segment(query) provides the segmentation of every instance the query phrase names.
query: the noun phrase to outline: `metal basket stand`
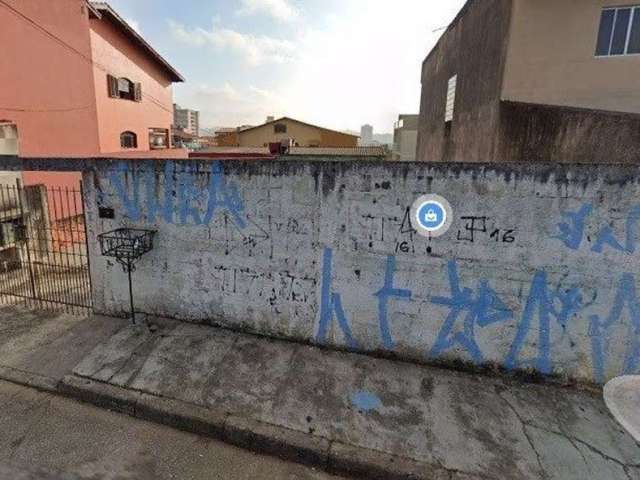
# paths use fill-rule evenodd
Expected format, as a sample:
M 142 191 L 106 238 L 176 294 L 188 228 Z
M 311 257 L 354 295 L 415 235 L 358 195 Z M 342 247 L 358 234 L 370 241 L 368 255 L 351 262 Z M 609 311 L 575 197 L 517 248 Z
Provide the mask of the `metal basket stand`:
M 153 243 L 156 231 L 152 230 L 125 228 L 121 228 L 98 235 L 102 255 L 108 257 L 114 258 L 118 263 L 122 265 L 123 269 L 128 275 L 131 319 L 133 324 L 136 325 L 132 280 L 132 272 L 135 271 L 135 262 L 140 259 L 143 255 L 153 249 Z

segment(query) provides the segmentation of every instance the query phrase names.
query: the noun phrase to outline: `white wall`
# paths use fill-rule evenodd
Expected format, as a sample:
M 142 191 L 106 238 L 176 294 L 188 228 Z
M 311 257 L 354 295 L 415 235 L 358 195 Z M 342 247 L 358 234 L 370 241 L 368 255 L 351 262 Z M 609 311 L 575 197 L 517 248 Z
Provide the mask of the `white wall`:
M 293 161 L 204 163 L 147 161 L 114 163 L 104 160 L 86 179 L 90 240 L 99 233 L 124 225 L 158 229 L 156 249 L 141 260 L 133 278 L 140 311 L 192 321 L 216 323 L 240 329 L 367 352 L 384 351 L 415 361 L 468 361 L 476 364 L 493 363 L 508 369 L 527 368 L 596 382 L 640 370 L 640 292 L 638 281 L 640 250 L 640 168 L 634 167 L 515 165 L 507 166 L 355 162 L 334 163 Z M 115 262 L 99 256 L 96 242 L 91 241 L 91 261 L 96 310 L 110 314 L 125 314 L 129 306 L 125 274 Z M 454 223 L 448 235 L 430 241 L 413 233 L 406 216 L 407 209 L 419 195 L 432 192 L 446 196 L 454 208 Z M 97 219 L 97 206 L 115 208 L 116 220 Z

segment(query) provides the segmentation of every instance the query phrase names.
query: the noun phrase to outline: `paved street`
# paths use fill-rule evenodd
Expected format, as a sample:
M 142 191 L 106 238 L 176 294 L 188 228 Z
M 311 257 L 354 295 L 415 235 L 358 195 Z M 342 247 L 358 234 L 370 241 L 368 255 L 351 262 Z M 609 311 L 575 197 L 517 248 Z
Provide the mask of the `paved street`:
M 23 465 L 30 469 L 42 467 L 46 469 L 71 473 L 82 479 L 103 480 L 154 480 L 175 479 L 186 480 L 213 479 L 238 480 L 242 479 L 305 480 L 326 480 L 339 478 L 306 467 L 255 454 L 218 442 L 79 403 L 75 401 L 0 381 L 0 464 Z

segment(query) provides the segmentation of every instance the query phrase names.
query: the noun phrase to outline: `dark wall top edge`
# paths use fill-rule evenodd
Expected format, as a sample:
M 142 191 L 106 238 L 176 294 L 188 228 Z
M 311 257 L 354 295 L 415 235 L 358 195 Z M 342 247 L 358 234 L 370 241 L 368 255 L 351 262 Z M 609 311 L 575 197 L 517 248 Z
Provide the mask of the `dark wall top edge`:
M 152 168 L 159 170 L 165 168 L 166 164 L 184 165 L 185 170 L 196 173 L 206 171 L 211 164 L 221 164 L 227 173 L 268 174 L 281 176 L 289 174 L 299 174 L 307 165 L 315 173 L 331 174 L 353 172 L 364 172 L 367 168 L 384 166 L 388 170 L 391 177 L 408 177 L 412 175 L 426 175 L 439 174 L 457 178 L 462 175 L 468 175 L 474 178 L 484 177 L 490 174 L 504 177 L 506 181 L 528 178 L 546 182 L 551 178 L 560 183 L 581 183 L 586 184 L 600 179 L 606 183 L 624 184 L 636 182 L 640 183 L 640 165 L 626 164 L 590 164 L 542 162 L 394 162 L 364 157 L 341 157 L 339 161 L 334 157 L 298 157 L 292 160 L 286 156 L 273 160 L 213 159 L 208 158 L 172 159 L 72 158 L 24 158 L 0 155 L 0 171 L 31 171 L 74 172 L 106 170 L 125 165 L 133 170 Z

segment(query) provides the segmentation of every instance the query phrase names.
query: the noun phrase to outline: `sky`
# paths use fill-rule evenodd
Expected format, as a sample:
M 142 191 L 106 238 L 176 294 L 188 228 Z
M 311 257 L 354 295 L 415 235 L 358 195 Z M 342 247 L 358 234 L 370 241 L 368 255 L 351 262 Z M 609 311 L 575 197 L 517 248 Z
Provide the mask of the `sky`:
M 186 78 L 186 82 L 174 86 L 174 100 L 183 107 L 200 110 L 202 127 L 233 127 L 246 124 L 256 125 L 264 122 L 267 116 L 287 116 L 333 129 L 359 131 L 362 124 L 372 124 L 376 133 L 393 132 L 393 123 L 401 113 L 419 113 L 421 64 L 446 27 L 453 19 L 466 0 L 109 0 L 110 4 L 159 52 Z

